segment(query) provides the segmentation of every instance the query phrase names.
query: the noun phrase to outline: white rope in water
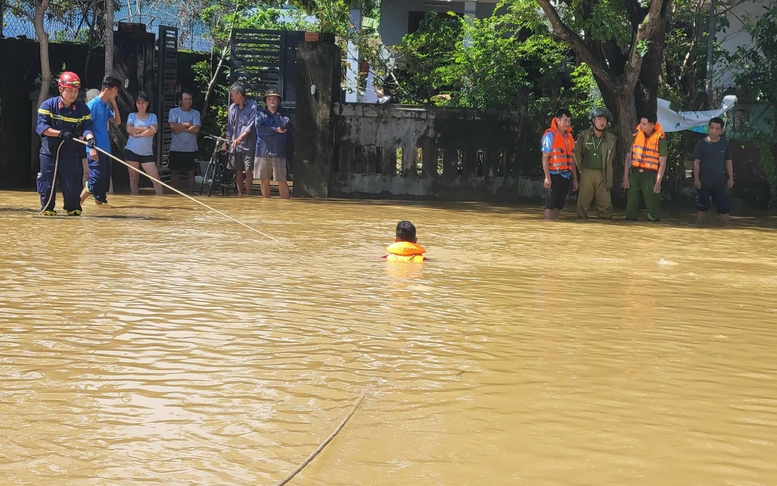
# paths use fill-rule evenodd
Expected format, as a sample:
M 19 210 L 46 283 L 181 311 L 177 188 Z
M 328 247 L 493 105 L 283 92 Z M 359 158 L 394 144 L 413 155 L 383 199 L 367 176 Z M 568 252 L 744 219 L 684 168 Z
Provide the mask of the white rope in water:
M 242 222 L 184 193 L 136 168 L 122 160 L 103 150 L 98 147 L 94 147 L 100 152 L 122 164 L 134 171 L 142 175 L 172 191 L 187 198 L 192 201 L 228 219 L 242 226 L 267 238 L 274 241 L 278 241 L 278 240 Z M 84 145 L 88 143 L 79 139 L 72 139 Z
M 363 393 L 350 412 L 326 440 L 304 461 L 284 479 L 276 484 L 275 486 L 284 486 L 290 481 L 310 463 L 335 437 L 339 433 L 356 411 L 366 396 Z

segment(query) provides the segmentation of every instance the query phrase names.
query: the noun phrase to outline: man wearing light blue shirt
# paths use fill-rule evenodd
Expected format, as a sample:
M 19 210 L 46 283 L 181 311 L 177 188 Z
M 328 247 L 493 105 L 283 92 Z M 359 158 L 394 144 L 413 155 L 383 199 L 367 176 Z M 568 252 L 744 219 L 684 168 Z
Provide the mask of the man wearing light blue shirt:
M 197 137 L 201 127 L 200 113 L 191 107 L 193 98 L 191 92 L 183 90 L 180 107 L 171 109 L 169 113 L 169 125 L 173 133 L 171 141 L 168 163 L 168 167 L 171 171 L 171 183 L 175 186 L 178 181 L 178 175 L 181 170 L 186 171 L 188 180 L 188 193 L 192 194 L 194 187 L 194 176 L 196 165 L 196 159 L 198 150 Z

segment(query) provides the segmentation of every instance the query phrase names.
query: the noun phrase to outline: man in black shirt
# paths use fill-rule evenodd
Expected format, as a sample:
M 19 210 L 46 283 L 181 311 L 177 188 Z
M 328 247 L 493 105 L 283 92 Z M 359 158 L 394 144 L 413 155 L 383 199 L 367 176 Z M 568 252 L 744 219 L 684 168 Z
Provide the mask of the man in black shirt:
M 710 200 L 711 198 L 722 221 L 728 221 L 731 208 L 731 203 L 726 189 L 734 186 L 733 173 L 732 148 L 727 138 L 721 136 L 723 129 L 723 120 L 718 117 L 710 119 L 708 136 L 698 141 L 692 154 L 694 161 L 694 185 L 696 189 L 696 204 L 698 220 L 702 222 L 706 220 L 706 213 L 710 208 Z

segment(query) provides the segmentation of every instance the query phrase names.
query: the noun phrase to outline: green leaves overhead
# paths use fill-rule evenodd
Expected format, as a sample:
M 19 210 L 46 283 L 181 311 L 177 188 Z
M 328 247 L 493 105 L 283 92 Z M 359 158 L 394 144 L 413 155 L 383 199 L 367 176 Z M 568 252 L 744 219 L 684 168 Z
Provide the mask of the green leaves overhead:
M 569 26 L 578 32 L 584 32 L 587 41 L 595 41 L 604 43 L 611 42 L 624 52 L 629 49 L 632 38 L 628 11 L 624 0 L 613 0 L 591 1 L 575 0 L 562 11 L 562 16 Z

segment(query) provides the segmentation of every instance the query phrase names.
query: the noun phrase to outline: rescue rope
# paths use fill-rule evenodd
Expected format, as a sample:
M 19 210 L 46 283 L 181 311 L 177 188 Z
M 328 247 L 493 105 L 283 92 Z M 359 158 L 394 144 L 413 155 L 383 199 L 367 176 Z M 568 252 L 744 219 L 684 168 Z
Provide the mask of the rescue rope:
M 50 203 L 52 199 L 55 192 L 56 186 L 56 177 L 58 168 L 58 164 L 60 151 L 62 147 L 65 143 L 64 139 L 59 145 L 57 150 L 53 175 L 52 184 L 51 190 L 48 198 L 46 202 L 42 207 L 40 211 L 36 216 L 41 216 L 46 209 Z
M 128 168 L 144 176 L 170 190 L 226 218 L 242 226 L 267 238 L 274 241 L 278 241 L 278 240 L 242 222 L 196 199 L 153 177 L 138 169 L 98 147 L 94 147 L 95 149 L 109 157 L 124 165 Z M 84 145 L 88 144 L 84 141 L 74 138 L 73 140 Z
M 362 395 L 348 414 L 339 425 L 319 447 L 293 471 L 284 479 L 276 484 L 275 486 L 284 486 L 290 481 L 310 463 L 335 437 L 339 433 L 356 411 L 366 396 L 363 393 Z

